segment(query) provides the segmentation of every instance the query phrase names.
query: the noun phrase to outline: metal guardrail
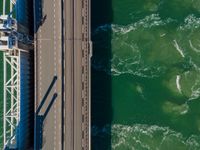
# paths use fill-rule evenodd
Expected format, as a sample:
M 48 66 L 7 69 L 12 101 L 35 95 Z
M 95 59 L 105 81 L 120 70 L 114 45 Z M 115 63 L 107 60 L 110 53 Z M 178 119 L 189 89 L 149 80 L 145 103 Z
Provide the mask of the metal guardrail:
M 21 51 L 16 48 L 16 43 L 15 39 L 10 35 L 12 31 L 17 29 L 16 20 L 12 18 L 12 13 L 6 14 L 5 9 L 6 11 L 6 2 L 7 1 L 3 0 L 3 14 L 1 17 L 1 24 L 2 28 L 1 31 L 2 39 L 0 40 L 7 40 L 3 43 L 7 43 L 7 46 L 4 46 L 2 50 L 4 51 L 3 59 L 4 67 L 4 101 L 3 124 L 4 145 L 4 149 L 8 148 L 16 148 L 17 146 L 17 126 L 19 125 L 20 115 L 19 116 L 20 108 L 20 52 Z M 10 12 L 13 12 L 13 7 L 16 3 L 16 1 L 12 0 L 14 1 L 10 1 Z M 1 46 L 0 46 L 1 49 L 3 47 Z
M 90 92 L 90 73 L 90 62 L 92 49 L 90 36 L 90 0 L 82 0 L 82 94 L 82 138 L 82 143 L 87 145 L 82 145 L 82 149 L 89 150 L 91 149 L 91 138 L 90 131 L 91 125 L 90 114 L 91 116 L 90 103 L 91 99 Z
M 10 13 L 6 14 L 6 0 L 3 0 L 3 14 L 0 18 L 1 22 L 0 23 L 1 28 L 0 33 L 1 33 L 0 42 L 0 48 L 4 53 L 3 57 L 4 69 L 4 100 L 3 123 L 4 149 L 16 149 L 18 145 L 17 146 L 18 142 L 17 136 L 18 132 L 18 128 L 20 120 L 20 65 L 20 55 L 21 51 L 25 51 L 26 50 L 19 49 L 18 46 L 18 42 L 20 42 L 28 44 L 32 44 L 32 40 L 28 37 L 30 36 L 20 33 L 18 33 L 17 30 L 18 29 L 17 22 L 12 16 L 13 11 L 13 7 L 17 4 L 15 0 L 10 0 L 10 4 L 9 5 L 10 9 Z M 5 43 L 2 46 L 1 43 Z

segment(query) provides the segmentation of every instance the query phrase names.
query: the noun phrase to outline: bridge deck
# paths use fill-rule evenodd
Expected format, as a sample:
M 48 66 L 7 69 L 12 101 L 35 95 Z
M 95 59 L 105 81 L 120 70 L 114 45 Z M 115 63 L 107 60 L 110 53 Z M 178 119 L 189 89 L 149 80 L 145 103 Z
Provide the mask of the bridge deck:
M 61 0 L 43 0 L 43 4 L 41 0 L 35 0 L 35 22 L 36 20 L 35 29 L 35 76 L 36 76 L 35 80 L 36 90 L 35 101 L 36 121 L 35 125 L 37 130 L 35 134 L 35 146 L 37 149 L 52 150 L 50 149 L 60 150 L 61 148 L 61 112 L 61 104 L 62 100 L 61 95 L 62 91 L 61 87 L 62 83 L 62 79 L 61 52 L 62 48 L 61 43 Z
M 91 56 L 90 47 L 90 0 L 64 0 L 64 31 L 65 65 L 65 90 L 64 117 L 65 115 L 64 122 L 65 137 L 64 140 L 64 149 L 78 150 L 82 149 L 86 150 L 90 149 L 90 54 Z
M 60 0 L 43 0 L 42 4 L 40 0 L 35 0 L 35 22 L 36 20 L 35 29 L 35 65 L 36 77 L 35 81 L 36 87 L 35 93 L 36 101 L 35 105 L 36 109 L 36 117 L 35 148 L 42 148 L 45 150 L 54 149 L 58 150 L 60 149 L 79 150 L 83 149 L 86 150 L 90 149 L 90 68 L 90 32 L 89 17 L 90 13 L 89 11 L 90 5 L 89 0 L 64 0 L 62 4 Z

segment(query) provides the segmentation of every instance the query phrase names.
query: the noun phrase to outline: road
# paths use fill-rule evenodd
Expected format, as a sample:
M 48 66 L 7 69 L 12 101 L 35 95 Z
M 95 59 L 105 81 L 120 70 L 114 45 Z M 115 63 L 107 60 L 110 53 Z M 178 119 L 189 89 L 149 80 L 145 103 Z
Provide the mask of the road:
M 37 4 L 37 2 L 41 0 L 35 0 L 35 8 L 40 8 L 36 6 L 41 6 L 42 9 L 35 10 L 35 16 L 43 16 L 42 19 L 35 18 L 36 22 L 39 20 L 39 25 L 35 27 L 35 87 L 35 95 L 36 99 L 35 106 L 36 114 L 35 145 L 36 149 L 51 150 L 90 150 L 90 59 L 91 55 L 90 28 L 90 14 L 89 10 L 90 6 L 90 0 L 43 0 L 43 4 Z
M 35 20 L 43 22 L 39 22 L 40 26 L 35 26 L 35 83 L 36 87 L 35 92 L 35 102 L 36 120 L 37 130 L 35 134 L 35 146 L 37 149 L 50 150 L 60 150 L 62 146 L 62 125 L 61 121 L 62 117 L 62 94 L 62 69 L 61 65 L 62 61 L 62 32 L 61 18 L 62 13 L 61 8 L 61 0 L 43 0 L 43 3 L 39 3 L 40 1 L 35 0 L 35 5 L 40 6 L 40 8 L 35 6 L 40 11 L 40 15 L 38 15 L 38 10 L 35 10 Z
M 65 59 L 64 63 L 65 77 L 65 88 L 64 86 L 65 91 L 64 95 L 65 97 L 64 106 L 64 131 L 63 148 L 66 150 L 90 150 L 90 88 L 90 59 L 91 55 L 90 38 L 90 11 L 89 13 L 90 5 L 90 0 L 64 0 L 63 7 L 64 7 L 63 16 L 64 40 L 64 52 Z

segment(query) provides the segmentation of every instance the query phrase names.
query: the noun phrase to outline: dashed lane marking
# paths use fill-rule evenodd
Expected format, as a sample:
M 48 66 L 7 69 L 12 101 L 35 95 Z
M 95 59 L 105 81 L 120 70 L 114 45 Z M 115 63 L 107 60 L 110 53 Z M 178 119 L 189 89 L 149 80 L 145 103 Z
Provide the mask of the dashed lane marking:
M 54 5 L 53 3 L 54 11 L 53 9 L 54 13 L 53 18 L 54 16 L 53 20 L 54 18 L 53 23 L 53 27 L 54 41 L 54 75 L 58 74 L 55 72 L 57 71 L 56 68 L 56 33 L 55 28 L 56 30 L 55 23 L 56 23 L 55 18 L 56 20 L 55 13 L 55 0 L 54 1 Z M 54 105 L 54 149 L 56 149 L 56 123 L 57 125 L 56 118 L 57 120 L 56 115 L 56 108 L 57 110 L 56 106 L 56 102 Z M 56 89 L 57 89 L 55 85 L 54 93 L 55 92 L 56 94 Z

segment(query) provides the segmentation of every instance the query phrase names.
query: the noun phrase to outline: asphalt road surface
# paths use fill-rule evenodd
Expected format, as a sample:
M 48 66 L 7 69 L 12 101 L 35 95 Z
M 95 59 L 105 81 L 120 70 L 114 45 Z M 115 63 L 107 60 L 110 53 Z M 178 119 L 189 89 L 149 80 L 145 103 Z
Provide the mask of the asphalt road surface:
M 36 109 L 36 119 L 35 146 L 37 149 L 52 150 L 90 150 L 90 59 L 91 55 L 90 40 L 90 14 L 89 9 L 90 5 L 89 0 L 42 0 L 44 2 L 39 4 L 35 3 L 35 5 L 40 6 L 42 9 L 35 10 L 35 16 L 42 19 L 35 18 L 36 22 L 35 32 L 35 64 L 36 76 L 35 80 L 36 86 L 35 92 L 36 101 L 35 105 Z M 35 0 L 36 2 L 40 0 Z
M 89 0 L 64 0 L 63 7 L 64 5 L 63 20 L 64 34 L 65 64 L 65 90 L 64 124 L 64 130 L 65 134 L 64 139 L 64 149 L 69 150 L 89 150 L 90 148 L 90 95 L 90 59 L 91 55 L 90 46 L 90 14 L 89 10 L 90 6 Z
M 40 14 L 35 16 L 40 25 L 35 27 L 35 42 L 35 68 L 36 72 L 35 76 L 36 88 L 36 100 L 35 105 L 36 115 L 37 123 L 36 121 L 37 128 L 35 140 L 35 145 L 37 149 L 52 150 L 60 150 L 62 146 L 61 136 L 62 134 L 62 123 L 61 125 L 62 113 L 61 107 L 62 101 L 61 93 L 62 91 L 62 75 L 61 58 L 62 54 L 61 27 L 61 0 L 45 0 L 41 1 L 35 1 L 35 5 L 40 6 L 38 7 Z

